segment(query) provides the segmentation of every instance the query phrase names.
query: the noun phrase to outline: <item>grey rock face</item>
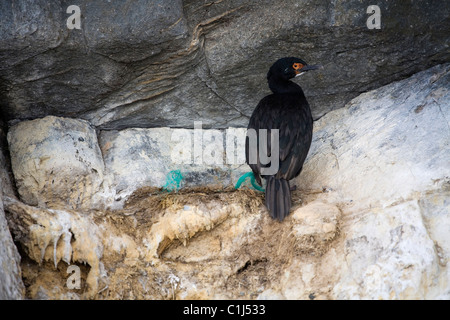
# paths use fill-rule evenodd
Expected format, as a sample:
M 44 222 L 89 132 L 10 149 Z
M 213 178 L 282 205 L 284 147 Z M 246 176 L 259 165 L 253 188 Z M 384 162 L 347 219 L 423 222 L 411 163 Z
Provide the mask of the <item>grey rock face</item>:
M 81 30 L 66 28 L 68 2 L 50 2 L 35 0 L 0 3 L 0 18 L 2 26 L 0 33 L 0 110 L 7 119 L 27 119 L 51 115 L 82 118 L 103 129 L 120 129 L 132 127 L 176 127 L 193 128 L 193 120 L 202 120 L 206 128 L 244 127 L 257 103 L 268 91 L 265 76 L 270 65 L 282 56 L 300 56 L 310 63 L 320 63 L 325 66 L 322 71 L 306 75 L 299 80 L 311 104 L 315 118 L 340 107 L 360 93 L 402 78 L 449 59 L 448 47 L 449 31 L 446 1 L 409 2 L 393 1 L 381 3 L 381 30 L 370 30 L 366 27 L 368 1 L 233 1 L 204 2 L 200 1 L 172 1 L 78 2 L 81 12 Z
M 0 245 L 0 300 L 13 300 L 22 299 L 24 295 L 24 286 L 21 275 L 20 260 L 21 259 L 10 232 L 8 223 L 6 218 L 3 199 L 6 196 L 14 197 L 14 193 L 8 169 L 9 168 L 6 157 L 3 152 L 0 152 Z M 3 150 L 3 141 L 6 140 L 2 129 L 0 129 L 0 145 Z
M 2 196 L 0 199 L 0 240 L 1 244 L 0 249 L 0 300 L 13 300 L 22 299 L 24 294 L 24 287 L 21 276 L 20 261 L 20 257 L 16 247 L 11 236 L 5 215 Z

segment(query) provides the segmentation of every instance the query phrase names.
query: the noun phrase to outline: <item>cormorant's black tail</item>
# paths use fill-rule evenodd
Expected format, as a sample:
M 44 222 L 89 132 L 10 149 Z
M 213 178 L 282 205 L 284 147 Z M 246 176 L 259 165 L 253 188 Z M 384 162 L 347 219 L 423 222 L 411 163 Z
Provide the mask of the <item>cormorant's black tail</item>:
M 265 199 L 266 205 L 272 218 L 277 219 L 281 222 L 287 215 L 288 217 L 291 207 L 291 198 L 289 181 L 284 179 L 278 179 L 273 176 L 267 177 L 267 182 L 265 192 Z

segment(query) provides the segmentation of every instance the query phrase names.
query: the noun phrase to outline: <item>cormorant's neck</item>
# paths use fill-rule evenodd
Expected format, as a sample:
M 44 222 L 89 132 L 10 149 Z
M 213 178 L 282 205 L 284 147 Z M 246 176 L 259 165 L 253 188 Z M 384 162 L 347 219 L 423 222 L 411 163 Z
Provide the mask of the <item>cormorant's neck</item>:
M 281 79 L 272 76 L 268 78 L 268 83 L 270 90 L 274 93 L 300 93 L 304 94 L 300 86 L 293 82 L 289 80 Z

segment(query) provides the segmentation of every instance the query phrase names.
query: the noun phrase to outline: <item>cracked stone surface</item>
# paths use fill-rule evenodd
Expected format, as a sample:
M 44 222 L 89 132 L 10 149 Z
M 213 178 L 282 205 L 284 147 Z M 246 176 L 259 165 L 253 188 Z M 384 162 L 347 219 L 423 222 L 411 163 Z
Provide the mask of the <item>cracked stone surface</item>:
M 0 239 L 2 244 L 0 248 L 0 300 L 15 300 L 24 298 L 25 288 L 22 279 L 20 264 L 20 256 L 12 238 L 6 218 L 3 203 L 3 194 L 0 203 Z
M 81 118 L 102 129 L 166 127 L 193 128 L 193 121 L 202 121 L 206 128 L 245 127 L 252 112 L 259 100 L 269 92 L 265 77 L 271 64 L 282 56 L 299 56 L 312 64 L 322 64 L 325 69 L 304 76 L 299 80 L 311 104 L 314 118 L 319 118 L 328 112 L 340 108 L 361 93 L 404 78 L 432 66 L 449 60 L 448 41 L 450 35 L 445 1 L 434 1 L 407 3 L 400 1 L 386 1 L 380 4 L 382 30 L 370 30 L 366 27 L 368 0 L 336 1 L 226 1 L 137 1 L 107 2 L 77 1 L 81 11 L 81 29 L 66 29 L 68 3 L 39 0 L 24 0 L 19 3 L 8 1 L 0 3 L 0 18 L 2 25 L 0 33 L 0 110 L 7 120 L 40 118 L 48 115 Z
M 9 162 L 3 151 L 0 154 L 0 240 L 1 244 L 0 249 L 0 300 L 10 300 L 23 299 L 25 292 L 25 288 L 22 280 L 22 276 L 20 264 L 21 258 L 16 246 L 13 241 L 13 238 L 10 232 L 9 226 L 6 218 L 3 201 L 6 196 L 10 196 L 14 194 L 12 180 L 10 175 L 6 169 Z M 0 128 L 0 145 L 2 150 L 6 147 L 2 144 L 6 141 L 4 131 Z

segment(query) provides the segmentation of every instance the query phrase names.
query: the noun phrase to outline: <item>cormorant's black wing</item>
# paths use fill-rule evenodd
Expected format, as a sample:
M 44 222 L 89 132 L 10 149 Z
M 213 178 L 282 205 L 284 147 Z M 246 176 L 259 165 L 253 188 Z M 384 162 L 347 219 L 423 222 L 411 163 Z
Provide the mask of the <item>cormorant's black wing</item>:
M 256 136 L 257 138 L 256 143 L 254 142 L 250 144 L 249 137 L 247 134 L 246 141 L 245 149 L 246 157 L 246 162 L 251 168 L 258 183 L 262 186 L 261 177 L 261 165 L 259 155 L 259 129 L 267 129 L 268 123 L 269 121 L 267 111 L 269 108 L 270 103 L 267 102 L 269 95 L 260 101 L 254 111 L 249 121 L 247 129 L 254 129 L 256 132 Z M 252 148 L 252 152 L 255 152 L 255 148 L 257 157 L 256 163 L 250 163 L 250 148 Z M 268 140 L 268 144 L 271 142 Z
M 280 139 L 280 167 L 276 178 L 283 178 L 287 180 L 291 180 L 300 174 L 311 144 L 313 123 L 309 106 L 303 95 L 286 95 L 283 100 L 283 106 L 281 110 L 280 117 L 279 133 Z
M 249 138 L 246 139 L 246 161 L 252 170 L 259 184 L 260 182 L 261 167 L 270 166 L 270 164 L 262 165 L 259 160 L 259 129 L 268 129 L 267 146 L 268 154 L 270 157 L 271 144 L 270 129 L 279 129 L 279 148 L 280 166 L 276 177 L 289 180 L 295 177 L 300 173 L 311 143 L 312 135 L 312 119 L 309 107 L 303 94 L 272 94 L 262 99 L 254 110 L 249 122 L 248 129 L 255 129 L 258 137 L 257 146 L 249 146 Z M 257 164 L 249 164 L 249 147 L 257 147 Z

